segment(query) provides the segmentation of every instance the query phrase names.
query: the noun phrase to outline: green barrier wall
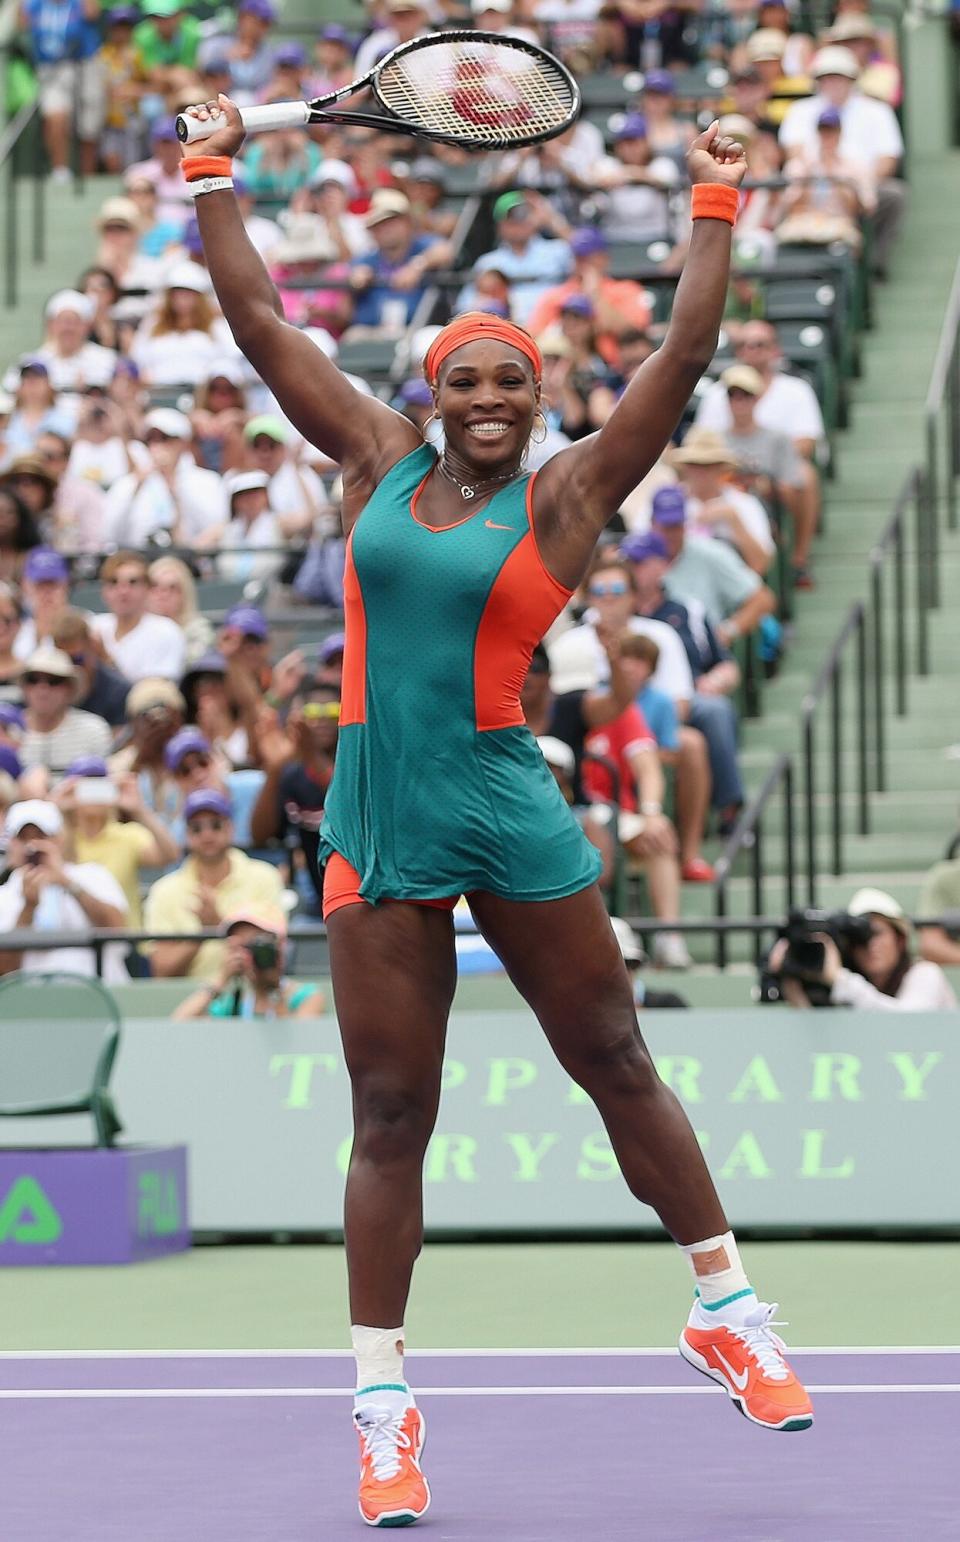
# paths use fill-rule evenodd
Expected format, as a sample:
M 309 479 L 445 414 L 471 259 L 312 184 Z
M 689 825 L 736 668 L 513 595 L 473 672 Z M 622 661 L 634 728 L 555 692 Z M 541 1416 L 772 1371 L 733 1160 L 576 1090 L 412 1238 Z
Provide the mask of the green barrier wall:
M 960 1223 L 960 1076 L 956 1016 L 827 1012 L 799 1014 L 758 1008 L 746 1014 L 697 1012 L 652 1014 L 644 1025 L 661 1074 L 683 1100 L 710 1160 L 734 1225 L 818 1227 L 948 1226 Z M 114 1085 L 128 1142 L 188 1145 L 193 1225 L 199 1230 L 242 1232 L 327 1230 L 339 1227 L 343 1176 L 350 1145 L 349 1092 L 335 1024 L 330 1018 L 308 1023 L 134 1021 L 126 1025 Z M 425 1169 L 427 1225 L 457 1231 L 653 1227 L 656 1221 L 627 1194 L 595 1109 L 555 1064 L 533 1018 L 522 1012 L 458 1012 L 452 1019 L 441 1114 Z M 0 1140 L 10 1146 L 90 1141 L 84 1120 L 3 1121 Z

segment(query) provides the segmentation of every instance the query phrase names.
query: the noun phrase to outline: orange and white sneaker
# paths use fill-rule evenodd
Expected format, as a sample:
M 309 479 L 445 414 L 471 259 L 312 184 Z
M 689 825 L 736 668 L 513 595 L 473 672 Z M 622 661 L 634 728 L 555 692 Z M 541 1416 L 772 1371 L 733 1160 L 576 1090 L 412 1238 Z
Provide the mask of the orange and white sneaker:
M 772 1330 L 777 1304 L 758 1303 L 736 1326 L 710 1320 L 714 1317 L 696 1301 L 679 1342 L 680 1353 L 689 1364 L 722 1385 L 741 1413 L 748 1419 L 766 1429 L 791 1433 L 809 1428 L 813 1422 L 813 1408 L 806 1391 L 785 1359 L 785 1344 Z
M 425 1421 L 419 1409 L 412 1404 L 401 1412 L 375 1403 L 362 1402 L 353 1412 L 360 1443 L 359 1511 L 365 1523 L 375 1527 L 397 1527 L 410 1525 L 423 1517 L 430 1505 L 430 1489 L 418 1463 L 425 1439 Z

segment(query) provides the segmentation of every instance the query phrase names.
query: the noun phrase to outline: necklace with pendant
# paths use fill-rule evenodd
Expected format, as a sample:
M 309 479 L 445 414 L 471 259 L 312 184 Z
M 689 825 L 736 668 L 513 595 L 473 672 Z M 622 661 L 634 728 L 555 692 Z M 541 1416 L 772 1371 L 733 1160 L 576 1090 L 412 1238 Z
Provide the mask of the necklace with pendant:
M 507 482 L 517 475 L 520 469 L 519 465 L 510 471 L 487 478 L 472 484 L 462 482 L 450 471 L 443 456 L 438 459 L 437 466 L 440 474 L 457 488 L 463 501 L 470 501 L 480 492 L 490 487 Z

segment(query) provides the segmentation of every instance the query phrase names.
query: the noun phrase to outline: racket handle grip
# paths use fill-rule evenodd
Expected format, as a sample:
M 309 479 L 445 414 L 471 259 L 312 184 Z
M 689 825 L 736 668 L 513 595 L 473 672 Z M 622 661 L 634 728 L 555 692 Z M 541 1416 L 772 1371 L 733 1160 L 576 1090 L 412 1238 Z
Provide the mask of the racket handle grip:
M 304 102 L 291 102 L 241 108 L 241 118 L 246 132 L 258 132 L 305 126 L 309 122 L 310 112 L 308 104 Z M 176 128 L 179 141 L 189 144 L 208 137 L 223 125 L 223 119 L 199 119 L 187 114 L 177 116 Z

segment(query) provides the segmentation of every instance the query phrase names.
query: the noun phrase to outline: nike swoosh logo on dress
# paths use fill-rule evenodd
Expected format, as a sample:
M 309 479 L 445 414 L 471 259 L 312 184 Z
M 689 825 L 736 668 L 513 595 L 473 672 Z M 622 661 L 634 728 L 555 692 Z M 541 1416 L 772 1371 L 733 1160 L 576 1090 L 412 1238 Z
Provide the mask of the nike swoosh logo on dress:
M 487 527 L 493 529 L 512 531 L 512 526 L 497 523 L 492 521 L 488 518 L 484 522 Z

